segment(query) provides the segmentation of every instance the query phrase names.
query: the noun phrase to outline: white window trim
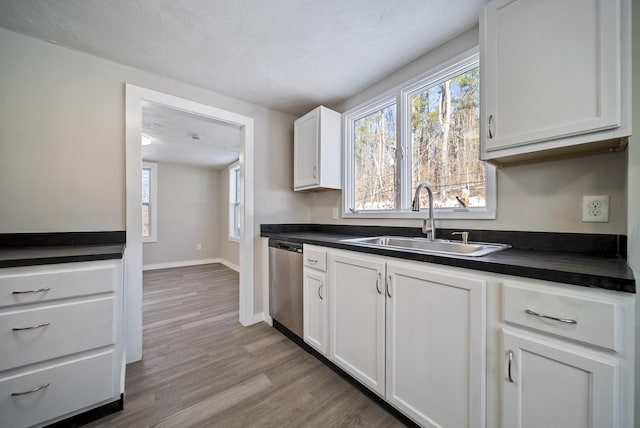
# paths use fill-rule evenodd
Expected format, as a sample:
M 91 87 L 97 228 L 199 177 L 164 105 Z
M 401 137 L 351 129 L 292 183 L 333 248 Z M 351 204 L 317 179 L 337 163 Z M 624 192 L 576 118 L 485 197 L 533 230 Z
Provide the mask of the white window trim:
M 411 198 L 406 189 L 411 187 L 411 154 L 407 145 L 411 138 L 411 131 L 408 126 L 409 122 L 409 97 L 426 86 L 431 86 L 450 78 L 479 63 L 479 48 L 475 47 L 430 70 L 387 91 L 378 96 L 347 111 L 343 114 L 344 155 L 343 218 L 424 218 L 425 212 L 414 212 L 410 210 Z M 400 209 L 390 210 L 372 210 L 352 212 L 355 196 L 355 180 L 353 128 L 354 122 L 370 113 L 377 111 L 392 104 L 395 100 L 396 106 L 397 134 L 396 141 L 401 142 L 399 146 L 397 164 L 399 168 L 397 180 L 400 181 L 399 192 L 396 199 L 396 206 Z M 496 166 L 486 163 L 486 207 L 470 207 L 434 208 L 434 219 L 496 219 L 497 191 Z M 407 155 L 401 156 L 404 151 Z
M 149 202 L 151 218 L 150 219 L 151 224 L 150 231 L 150 236 L 141 238 L 143 243 L 158 242 L 158 237 L 157 228 L 158 222 L 157 220 L 158 216 L 158 186 L 157 182 L 158 172 L 158 164 L 150 162 L 142 162 L 142 169 L 150 169 L 150 204 Z
M 238 160 L 228 166 L 228 175 L 229 179 L 228 198 L 228 240 L 233 242 L 240 243 L 240 235 L 234 235 L 235 228 L 234 219 L 234 207 L 231 201 L 232 194 L 235 194 L 236 190 L 233 186 L 231 178 L 231 172 L 237 169 L 240 170 L 240 165 Z M 238 174 L 238 181 L 241 181 L 241 174 Z M 239 206 L 241 203 L 241 201 L 234 202 Z M 242 190 L 241 182 L 237 184 Z

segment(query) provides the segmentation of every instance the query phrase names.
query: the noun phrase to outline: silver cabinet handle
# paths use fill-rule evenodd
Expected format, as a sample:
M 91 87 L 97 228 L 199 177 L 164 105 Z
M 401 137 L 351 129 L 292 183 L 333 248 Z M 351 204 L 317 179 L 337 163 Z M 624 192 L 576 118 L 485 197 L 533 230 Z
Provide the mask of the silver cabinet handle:
M 21 392 L 15 392 L 11 393 L 11 396 L 20 396 L 30 394 L 41 390 L 48 387 L 50 384 L 51 383 L 46 383 L 30 390 Z
M 314 264 L 318 263 L 318 260 L 316 259 L 307 258 L 307 261 L 310 263 Z
M 382 291 L 380 288 L 381 274 L 379 271 L 377 274 L 376 285 L 376 289 L 379 295 L 383 294 L 382 293 Z
M 512 366 L 513 356 L 513 352 L 514 351 L 510 350 L 508 352 L 507 350 L 508 362 L 508 380 L 510 383 L 514 383 L 511 372 Z
M 322 285 L 321 283 L 318 287 L 317 292 L 320 299 L 321 300 L 323 300 L 323 296 L 321 295 L 321 291 Z
M 314 165 L 313 168 L 313 178 L 316 179 L 317 177 L 317 166 Z
M 529 309 L 525 309 L 525 312 L 528 314 L 543 318 L 552 320 L 563 323 L 570 324 L 578 324 L 577 320 L 565 318 L 560 318 L 552 316 L 546 315 L 533 311 Z
M 30 330 L 45 327 L 50 325 L 52 323 L 48 322 L 47 322 L 37 325 L 25 327 L 16 327 L 12 328 L 12 331 L 19 331 Z
M 489 139 L 492 139 L 493 137 L 493 133 L 492 129 L 493 125 L 493 115 L 489 115 L 488 120 L 488 135 Z
M 20 291 L 13 291 L 12 294 L 24 294 L 37 293 L 50 291 L 51 289 L 50 287 L 46 287 L 44 288 L 36 289 L 32 290 Z
M 389 275 L 388 278 L 386 286 L 386 292 L 388 297 L 391 298 L 392 298 L 391 292 L 390 291 L 392 279 L 391 275 Z

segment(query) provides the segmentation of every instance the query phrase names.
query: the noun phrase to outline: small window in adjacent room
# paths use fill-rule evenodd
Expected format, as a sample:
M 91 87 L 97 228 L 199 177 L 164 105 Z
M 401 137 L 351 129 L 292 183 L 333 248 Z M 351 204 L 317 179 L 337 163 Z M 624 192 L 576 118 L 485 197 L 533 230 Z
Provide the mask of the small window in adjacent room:
M 142 232 L 143 242 L 157 242 L 157 164 L 147 162 L 143 162 L 142 175 Z
M 240 166 L 238 161 L 229 166 L 228 170 L 229 172 L 229 241 L 239 242 L 240 236 L 240 213 L 241 191 Z

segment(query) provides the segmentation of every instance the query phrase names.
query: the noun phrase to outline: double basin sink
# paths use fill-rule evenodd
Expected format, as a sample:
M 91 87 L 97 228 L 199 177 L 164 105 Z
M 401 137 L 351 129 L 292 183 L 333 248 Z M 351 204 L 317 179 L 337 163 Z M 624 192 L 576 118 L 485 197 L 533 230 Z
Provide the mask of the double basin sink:
M 451 255 L 475 257 L 483 256 L 512 247 L 506 244 L 471 242 L 465 243 L 457 241 L 437 239 L 431 240 L 425 238 L 390 236 L 374 236 L 376 237 L 354 238 L 341 240 L 342 242 L 369 247 L 402 250 L 421 253 L 439 255 Z

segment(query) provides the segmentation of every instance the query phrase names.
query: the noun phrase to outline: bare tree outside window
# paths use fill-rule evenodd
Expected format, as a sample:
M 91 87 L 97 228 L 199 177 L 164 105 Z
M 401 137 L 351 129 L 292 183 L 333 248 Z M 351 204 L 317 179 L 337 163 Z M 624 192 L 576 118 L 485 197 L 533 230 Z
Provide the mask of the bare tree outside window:
M 448 80 L 415 93 L 411 97 L 412 191 L 422 182 L 429 182 L 434 192 L 434 207 L 438 208 L 466 206 L 471 207 L 484 207 L 486 203 L 486 188 L 485 165 L 479 158 L 479 69 L 475 68 Z M 428 202 L 424 193 L 421 202 L 423 206 Z
M 422 215 L 411 210 L 412 200 L 418 184 L 427 183 L 433 191 L 435 217 L 441 219 L 495 219 L 496 207 L 496 167 L 480 160 L 480 83 L 479 54 L 476 49 L 472 49 L 413 78 L 344 113 L 345 128 L 343 205 L 345 217 L 381 218 L 414 218 Z M 420 196 L 420 206 L 428 206 L 428 195 L 424 191 Z
M 355 210 L 391 210 L 395 208 L 396 200 L 396 108 L 395 104 L 360 118 L 354 122 L 355 158 Z

